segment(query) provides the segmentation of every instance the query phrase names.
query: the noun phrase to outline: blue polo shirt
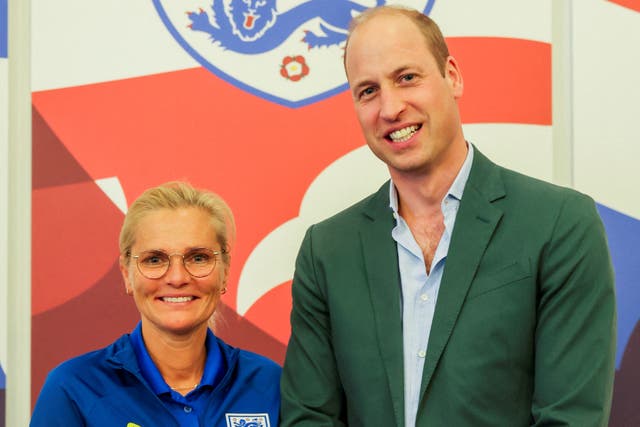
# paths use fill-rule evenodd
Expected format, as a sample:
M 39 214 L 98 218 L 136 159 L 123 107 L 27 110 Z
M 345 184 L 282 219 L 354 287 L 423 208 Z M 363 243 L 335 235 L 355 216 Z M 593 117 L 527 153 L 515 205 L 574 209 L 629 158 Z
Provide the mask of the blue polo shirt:
M 173 390 L 164 380 L 149 354 L 144 343 L 141 328 L 140 322 L 130 336 L 131 342 L 140 368 L 140 372 L 151 388 L 182 427 L 199 427 L 200 425 L 198 421 L 211 399 L 212 392 L 221 379 L 225 371 L 220 349 L 211 330 L 207 330 L 207 336 L 205 342 L 207 354 L 203 375 L 197 387 L 185 396 Z
M 30 427 L 64 427 L 73 426 L 102 427 L 124 426 L 133 427 L 182 427 L 186 426 L 231 427 L 250 425 L 261 427 L 277 427 L 280 400 L 279 385 L 281 369 L 276 363 L 260 355 L 230 346 L 210 332 L 206 337 L 207 363 L 200 386 L 186 396 L 171 392 L 150 359 L 144 360 L 148 354 L 144 348 L 141 333 L 138 327 L 132 334 L 126 334 L 105 348 L 70 359 L 52 370 L 46 380 L 32 414 Z

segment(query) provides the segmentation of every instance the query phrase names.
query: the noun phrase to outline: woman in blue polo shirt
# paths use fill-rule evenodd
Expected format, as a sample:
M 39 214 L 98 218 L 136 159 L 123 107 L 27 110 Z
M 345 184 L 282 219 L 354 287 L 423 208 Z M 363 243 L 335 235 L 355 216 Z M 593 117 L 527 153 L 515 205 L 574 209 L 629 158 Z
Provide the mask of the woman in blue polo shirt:
M 128 209 L 120 235 L 120 266 L 127 294 L 132 296 L 142 319 L 131 334 L 124 335 L 108 347 L 68 360 L 50 372 L 35 407 L 30 426 L 101 426 L 144 427 L 175 426 L 274 427 L 278 425 L 280 367 L 265 357 L 229 346 L 214 335 L 209 326 L 221 296 L 225 292 L 230 260 L 229 250 L 235 235 L 233 216 L 227 204 L 218 196 L 207 191 L 198 190 L 185 183 L 175 182 L 147 190 Z

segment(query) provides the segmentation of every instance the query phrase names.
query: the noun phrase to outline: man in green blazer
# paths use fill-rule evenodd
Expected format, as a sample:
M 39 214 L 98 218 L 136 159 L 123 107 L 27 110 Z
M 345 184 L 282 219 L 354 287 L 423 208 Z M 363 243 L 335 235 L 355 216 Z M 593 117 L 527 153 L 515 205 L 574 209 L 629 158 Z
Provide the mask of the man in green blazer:
M 606 426 L 611 402 L 615 349 L 615 300 L 613 275 L 603 227 L 592 199 L 582 194 L 530 178 L 495 165 L 464 139 L 457 104 L 463 92 L 463 78 L 435 23 L 417 11 L 386 6 L 366 11 L 353 22 L 345 52 L 345 67 L 360 124 L 369 147 L 388 166 L 391 180 L 367 199 L 308 229 L 298 256 L 293 283 L 292 330 L 281 383 L 281 426 Z

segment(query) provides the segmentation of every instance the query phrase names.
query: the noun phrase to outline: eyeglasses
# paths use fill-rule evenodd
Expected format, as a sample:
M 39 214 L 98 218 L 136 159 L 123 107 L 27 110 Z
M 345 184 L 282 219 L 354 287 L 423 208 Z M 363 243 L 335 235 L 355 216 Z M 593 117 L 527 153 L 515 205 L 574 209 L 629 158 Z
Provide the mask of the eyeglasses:
M 208 276 L 214 269 L 216 265 L 217 256 L 227 251 L 216 251 L 206 248 L 195 248 L 183 254 L 179 253 L 168 254 L 160 250 L 155 250 L 145 251 L 131 257 L 135 259 L 139 272 L 145 277 L 149 279 L 158 279 L 163 277 L 167 272 L 171 264 L 172 257 L 176 256 L 180 256 L 185 270 L 193 277 L 200 278 Z

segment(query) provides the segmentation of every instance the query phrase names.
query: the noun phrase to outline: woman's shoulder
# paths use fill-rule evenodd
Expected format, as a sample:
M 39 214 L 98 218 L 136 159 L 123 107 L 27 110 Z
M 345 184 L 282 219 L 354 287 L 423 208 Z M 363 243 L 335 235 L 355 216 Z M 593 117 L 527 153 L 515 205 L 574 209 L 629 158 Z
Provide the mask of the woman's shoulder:
M 249 351 L 248 350 L 238 349 L 239 354 L 238 359 L 239 363 L 241 363 L 258 367 L 271 370 L 278 373 L 281 371 L 281 366 L 274 361 L 267 357 L 260 354 Z
M 279 400 L 279 390 L 280 378 L 282 370 L 281 366 L 269 358 L 260 354 L 231 346 L 219 340 L 226 358 L 228 371 L 226 377 L 230 381 L 230 387 L 243 389 L 243 396 L 249 396 L 253 393 L 261 399 L 265 401 L 270 398 L 274 399 L 274 402 Z
M 281 366 L 271 359 L 263 355 L 251 351 L 238 348 L 228 344 L 218 337 L 217 338 L 222 350 L 225 354 L 227 360 L 237 365 L 237 369 L 242 370 L 259 370 L 279 376 L 281 371 Z
M 105 367 L 112 364 L 113 356 L 119 352 L 124 346 L 128 345 L 128 335 L 124 335 L 106 347 L 79 355 L 62 362 L 50 371 L 47 377 L 47 382 L 58 382 L 63 381 L 67 382 L 73 378 L 86 378 L 94 374 L 105 371 Z

